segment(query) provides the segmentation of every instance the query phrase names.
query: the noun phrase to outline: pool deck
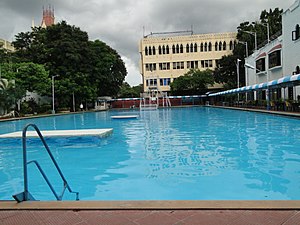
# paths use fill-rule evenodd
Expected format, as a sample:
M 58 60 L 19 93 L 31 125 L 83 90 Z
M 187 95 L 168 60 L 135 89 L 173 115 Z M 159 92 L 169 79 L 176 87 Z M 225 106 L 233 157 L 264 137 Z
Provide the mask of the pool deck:
M 71 201 L 57 202 L 29 202 L 17 203 L 14 201 L 0 201 L 0 224 L 75 224 L 79 225 L 88 224 L 109 224 L 132 225 L 151 225 L 180 225 L 191 224 L 208 225 L 212 224 L 223 225 L 263 225 L 267 224 L 272 225 L 295 225 L 300 224 L 300 201 L 81 201 L 75 202 Z
M 222 108 L 224 109 L 239 110 L 253 112 L 266 113 L 275 115 L 284 116 L 300 118 L 300 112 L 281 111 L 270 110 L 260 109 L 251 108 L 237 107 L 233 107 L 219 106 L 209 105 L 204 107 Z
M 0 201 L 0 224 L 76 224 L 76 225 L 99 224 L 142 225 L 183 225 L 187 224 L 208 225 L 284 225 L 300 225 L 300 201 L 76 201 L 47 202 L 39 201 L 18 203 L 14 201 Z M 300 118 L 300 112 L 294 112 L 270 111 L 265 110 L 228 107 L 217 107 L 224 108 L 274 114 L 279 115 L 296 117 Z

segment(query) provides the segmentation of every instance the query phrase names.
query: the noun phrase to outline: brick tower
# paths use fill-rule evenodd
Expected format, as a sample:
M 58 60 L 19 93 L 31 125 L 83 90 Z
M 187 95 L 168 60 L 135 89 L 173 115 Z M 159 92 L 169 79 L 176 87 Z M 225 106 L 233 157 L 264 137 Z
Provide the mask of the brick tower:
M 43 6 L 43 17 L 41 25 L 41 27 L 45 28 L 54 24 L 55 17 L 54 16 L 54 8 L 49 5 L 46 9 Z

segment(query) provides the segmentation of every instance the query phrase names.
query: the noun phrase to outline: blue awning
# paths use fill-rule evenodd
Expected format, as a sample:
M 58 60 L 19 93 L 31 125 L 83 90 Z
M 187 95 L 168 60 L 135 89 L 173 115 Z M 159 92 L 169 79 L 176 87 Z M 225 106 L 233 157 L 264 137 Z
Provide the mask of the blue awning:
M 264 89 L 279 88 L 281 87 L 294 86 L 300 85 L 300 74 L 296 74 L 298 75 L 286 76 L 281 78 L 277 80 L 273 80 L 268 82 L 246 86 L 239 88 L 229 90 L 211 94 L 207 95 L 209 96 L 213 96 L 229 94 L 238 93 L 247 92 Z

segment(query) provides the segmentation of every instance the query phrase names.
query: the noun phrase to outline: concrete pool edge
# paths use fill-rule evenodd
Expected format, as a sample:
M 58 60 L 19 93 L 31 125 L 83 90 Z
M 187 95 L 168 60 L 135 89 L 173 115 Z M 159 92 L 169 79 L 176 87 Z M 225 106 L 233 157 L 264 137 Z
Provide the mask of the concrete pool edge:
M 203 107 L 206 107 L 217 108 L 233 110 L 237 110 L 251 112 L 263 113 L 276 115 L 281 116 L 285 116 L 293 118 L 300 118 L 300 112 L 293 112 L 281 111 L 277 111 L 261 109 L 250 108 L 234 107 L 219 106 L 211 105 L 207 105 Z
M 235 210 L 250 209 L 261 210 L 265 209 L 274 210 L 280 210 L 300 209 L 300 200 L 229 200 L 193 200 L 189 201 L 185 200 L 175 201 L 167 201 L 169 200 L 157 201 L 149 201 L 31 201 L 19 203 L 15 201 L 0 201 L 0 210 L 165 210 L 172 209 L 177 210 L 204 209 L 220 209 Z

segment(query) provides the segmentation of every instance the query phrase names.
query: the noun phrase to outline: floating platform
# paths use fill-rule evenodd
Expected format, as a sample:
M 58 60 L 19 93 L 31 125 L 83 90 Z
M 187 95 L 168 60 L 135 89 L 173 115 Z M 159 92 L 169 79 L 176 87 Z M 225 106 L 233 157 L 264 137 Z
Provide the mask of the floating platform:
M 118 115 L 114 116 L 111 116 L 112 119 L 137 119 L 138 117 L 138 115 Z
M 90 136 L 94 136 L 105 137 L 111 134 L 112 134 L 113 129 L 109 128 L 111 129 L 87 129 L 67 130 L 47 130 L 41 131 L 43 137 L 71 137 Z M 0 135 L 0 138 L 21 138 L 22 136 L 22 131 L 18 131 L 18 132 L 9 133 Z M 38 135 L 36 131 L 27 131 L 26 133 L 26 137 L 38 137 Z

